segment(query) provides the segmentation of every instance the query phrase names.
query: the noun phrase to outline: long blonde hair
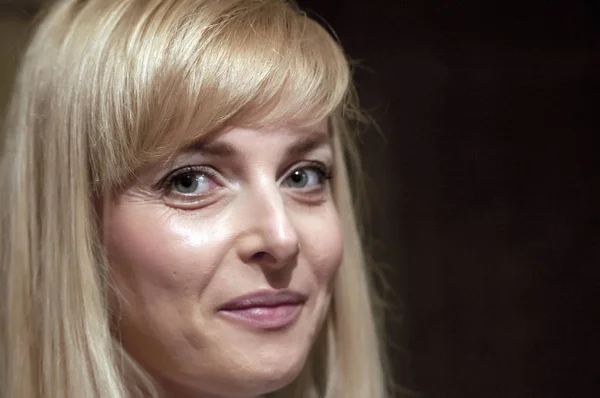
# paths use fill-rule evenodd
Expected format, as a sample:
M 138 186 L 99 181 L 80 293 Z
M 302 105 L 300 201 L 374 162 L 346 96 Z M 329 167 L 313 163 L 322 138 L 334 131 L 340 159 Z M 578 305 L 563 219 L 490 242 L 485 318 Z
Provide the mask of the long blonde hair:
M 126 398 L 143 394 L 157 395 L 152 381 L 112 337 L 109 326 L 111 285 L 100 239 L 98 202 L 121 186 L 142 165 L 164 158 L 185 144 L 228 125 L 261 126 L 281 123 L 305 125 L 324 118 L 329 118 L 337 164 L 333 190 L 344 230 L 344 260 L 334 281 L 333 303 L 328 318 L 300 377 L 273 397 L 323 398 L 382 398 L 387 396 L 381 345 L 352 197 L 349 170 L 355 158 L 350 122 L 358 115 L 348 61 L 338 44 L 325 30 L 290 3 L 280 0 L 64 0 L 53 5 L 42 19 L 25 54 L 5 123 L 0 188 L 1 218 L 0 271 L 0 397 L 5 398 Z

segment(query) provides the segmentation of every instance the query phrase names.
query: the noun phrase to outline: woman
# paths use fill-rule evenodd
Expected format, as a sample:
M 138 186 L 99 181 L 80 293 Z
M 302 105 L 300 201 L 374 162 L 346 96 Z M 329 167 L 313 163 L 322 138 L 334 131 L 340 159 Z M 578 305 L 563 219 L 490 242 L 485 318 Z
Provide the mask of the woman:
M 355 117 L 348 63 L 340 47 L 320 26 L 283 0 L 63 0 L 54 4 L 42 20 L 25 55 L 8 116 L 2 158 L 2 313 L 0 388 L 2 398 L 111 397 L 278 397 L 369 398 L 386 396 L 382 358 L 366 270 L 354 215 L 344 154 L 352 154 L 348 121 Z

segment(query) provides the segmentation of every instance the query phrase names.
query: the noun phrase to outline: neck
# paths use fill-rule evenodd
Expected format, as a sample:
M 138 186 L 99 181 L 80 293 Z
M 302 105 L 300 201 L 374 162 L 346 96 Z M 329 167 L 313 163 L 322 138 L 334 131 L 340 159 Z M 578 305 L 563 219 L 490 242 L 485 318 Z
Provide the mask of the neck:
M 246 395 L 230 395 L 210 393 L 204 391 L 200 391 L 178 383 L 162 378 L 155 378 L 156 381 L 159 387 L 159 397 L 162 398 L 262 398 Z

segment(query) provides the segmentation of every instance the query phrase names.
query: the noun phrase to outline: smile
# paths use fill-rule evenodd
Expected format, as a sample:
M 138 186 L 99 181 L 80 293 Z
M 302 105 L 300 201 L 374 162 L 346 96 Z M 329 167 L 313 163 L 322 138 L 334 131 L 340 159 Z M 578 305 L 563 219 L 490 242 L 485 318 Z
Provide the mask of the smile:
M 253 328 L 270 330 L 283 328 L 291 324 L 298 318 L 307 299 L 307 296 L 300 293 L 287 290 L 283 291 L 266 290 L 244 295 L 230 301 L 222 306 L 218 312 L 227 318 Z

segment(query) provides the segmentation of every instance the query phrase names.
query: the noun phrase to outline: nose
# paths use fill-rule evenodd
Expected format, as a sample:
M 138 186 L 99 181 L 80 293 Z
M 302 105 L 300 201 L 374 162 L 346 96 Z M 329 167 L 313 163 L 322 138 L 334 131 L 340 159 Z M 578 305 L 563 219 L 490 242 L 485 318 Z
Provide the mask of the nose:
M 277 270 L 293 265 L 299 253 L 300 245 L 298 234 L 293 222 L 290 218 L 283 199 L 277 189 L 265 188 L 259 192 L 245 198 L 245 206 L 241 214 L 243 229 L 238 241 L 238 256 L 246 263 L 255 263 L 266 269 Z

